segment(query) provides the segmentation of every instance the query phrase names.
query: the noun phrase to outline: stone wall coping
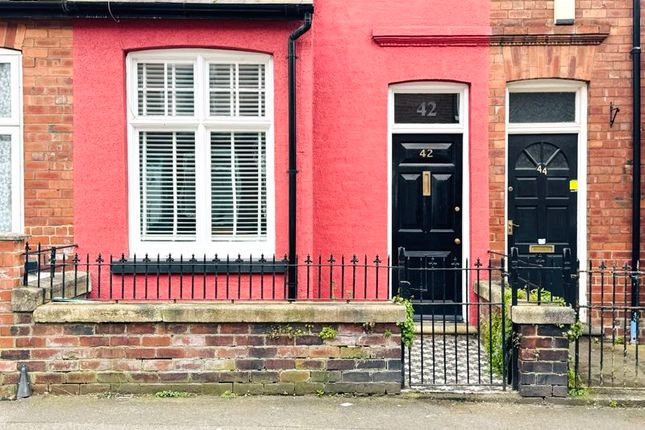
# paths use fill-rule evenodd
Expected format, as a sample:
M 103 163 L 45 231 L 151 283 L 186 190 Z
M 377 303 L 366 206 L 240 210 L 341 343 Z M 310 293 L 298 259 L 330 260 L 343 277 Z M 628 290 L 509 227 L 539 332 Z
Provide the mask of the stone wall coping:
M 574 310 L 570 307 L 544 304 L 540 305 L 528 304 L 521 305 L 513 306 L 511 312 L 512 318 L 512 322 L 516 324 L 545 324 L 549 325 L 558 324 L 574 324 L 576 319 Z
M 74 302 L 48 303 L 37 308 L 32 315 L 35 323 L 139 323 L 143 322 L 194 323 L 362 323 L 366 322 L 383 323 L 396 323 L 404 321 L 406 317 L 405 305 L 390 303 L 318 303 L 306 302 L 290 303 L 286 302 L 274 303 L 259 302 L 249 303 L 242 302 L 232 303 L 106 303 L 88 302 Z
M 25 234 L 13 233 L 0 233 L 0 242 L 15 242 L 24 241 L 30 238 L 30 236 Z

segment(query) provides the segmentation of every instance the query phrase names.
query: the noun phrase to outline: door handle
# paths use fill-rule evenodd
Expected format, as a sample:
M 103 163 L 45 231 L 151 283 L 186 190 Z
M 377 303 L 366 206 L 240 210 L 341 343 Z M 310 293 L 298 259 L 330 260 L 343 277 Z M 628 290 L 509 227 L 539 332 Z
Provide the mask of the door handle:
M 429 171 L 423 171 L 422 176 L 422 195 L 425 196 L 431 196 L 431 172 Z
M 459 238 L 455 238 L 454 240 L 454 244 L 457 245 L 461 245 L 461 240 Z
M 514 227 L 518 227 L 521 225 L 513 223 L 513 220 L 508 220 L 507 223 L 507 233 L 509 236 L 513 235 L 514 229 Z

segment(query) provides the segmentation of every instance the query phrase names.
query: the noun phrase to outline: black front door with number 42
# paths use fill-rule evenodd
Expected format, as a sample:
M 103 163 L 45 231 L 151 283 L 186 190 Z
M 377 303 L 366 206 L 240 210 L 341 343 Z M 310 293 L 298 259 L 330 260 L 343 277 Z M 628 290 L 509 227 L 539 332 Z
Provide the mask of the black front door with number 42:
M 408 280 L 410 284 L 399 294 L 412 299 L 416 314 L 426 316 L 437 315 L 459 318 L 461 313 L 459 304 L 462 296 L 462 278 L 459 270 L 424 270 L 424 268 L 457 268 L 461 267 L 462 249 L 461 245 L 462 221 L 462 134 L 433 135 L 429 134 L 393 134 L 393 209 L 392 253 L 397 256 L 398 247 L 403 247 L 408 257 Z

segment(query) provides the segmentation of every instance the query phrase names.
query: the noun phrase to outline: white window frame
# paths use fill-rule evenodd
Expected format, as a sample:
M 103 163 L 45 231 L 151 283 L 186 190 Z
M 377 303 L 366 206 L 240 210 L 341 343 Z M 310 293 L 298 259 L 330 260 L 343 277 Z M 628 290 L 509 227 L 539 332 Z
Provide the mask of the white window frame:
M 393 184 L 392 171 L 392 156 L 393 134 L 462 134 L 462 204 L 463 208 L 461 212 L 462 222 L 462 267 L 466 267 L 466 263 L 470 256 L 470 172 L 469 161 L 470 157 L 469 124 L 469 85 L 462 83 L 431 81 L 390 84 L 388 94 L 388 143 L 387 147 L 388 223 L 388 253 L 392 246 L 392 188 Z M 424 124 L 396 123 L 394 119 L 394 99 L 396 94 L 407 94 L 405 93 L 452 94 L 459 94 L 459 123 L 430 123 Z M 462 297 L 466 297 L 467 291 L 465 275 L 462 279 Z M 465 315 L 466 309 L 465 304 L 462 308 L 462 314 Z
M 504 226 L 508 225 L 508 174 L 509 170 L 508 161 L 509 135 L 520 134 L 577 134 L 577 168 L 578 172 L 577 209 L 577 258 L 582 262 L 586 261 L 588 248 L 587 236 L 588 232 L 587 217 L 587 149 L 587 113 L 588 105 L 587 86 L 586 82 L 566 79 L 535 79 L 511 82 L 507 83 L 505 107 L 506 116 L 505 123 L 507 132 L 505 138 L 505 161 L 504 196 Z M 538 123 L 510 123 L 510 94 L 514 92 L 534 92 L 538 93 L 547 92 L 575 92 L 575 118 L 573 122 Z M 581 271 L 579 282 L 579 301 L 581 305 L 586 305 L 587 275 L 586 271 Z M 508 235 L 504 235 L 505 250 L 508 250 Z
M 10 63 L 11 90 L 11 97 L 10 101 L 11 111 L 11 115 L 7 118 L 0 118 L 0 135 L 9 135 L 11 140 L 12 210 L 12 223 L 11 232 L 20 234 L 24 233 L 24 202 L 23 198 L 24 192 L 23 132 L 22 113 L 22 59 L 21 52 L 8 49 L 0 48 L 0 63 Z
M 164 49 L 160 50 L 139 51 L 128 54 L 126 61 L 128 139 L 128 161 L 129 249 L 130 254 L 144 255 L 171 254 L 246 255 L 272 255 L 275 251 L 275 190 L 274 167 L 274 113 L 273 58 L 267 54 L 236 51 L 201 49 Z M 142 241 L 140 227 L 139 148 L 138 134 L 142 131 L 195 131 L 196 209 L 196 241 Z M 267 235 L 264 241 L 212 241 L 210 219 L 211 210 L 210 191 L 210 170 L 205 160 L 210 160 L 210 133 L 218 131 L 235 132 L 264 132 L 266 139 Z M 137 85 L 137 63 L 154 61 L 175 62 L 195 62 L 195 95 L 193 116 L 142 116 L 138 114 Z M 210 115 L 207 67 L 210 62 L 265 64 L 265 117 L 223 117 Z

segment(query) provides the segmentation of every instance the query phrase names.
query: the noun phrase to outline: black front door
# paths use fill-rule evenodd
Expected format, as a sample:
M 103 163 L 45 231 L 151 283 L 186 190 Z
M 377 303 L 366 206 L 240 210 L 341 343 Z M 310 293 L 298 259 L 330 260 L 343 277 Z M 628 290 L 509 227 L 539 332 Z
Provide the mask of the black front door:
M 398 247 L 405 247 L 410 269 L 408 275 L 409 287 L 399 293 L 413 299 L 416 313 L 422 315 L 436 314 L 457 317 L 461 312 L 456 304 L 461 301 L 462 290 L 460 270 L 453 270 L 461 264 L 462 200 L 462 135 L 394 134 L 393 139 L 393 230 L 392 235 L 393 255 L 397 255 Z M 444 270 L 418 270 L 424 268 L 448 269 Z
M 553 294 L 564 298 L 571 302 L 575 296 L 575 291 L 564 291 L 561 271 L 564 248 L 570 248 L 572 256 L 576 256 L 577 224 L 577 134 L 559 134 L 555 135 L 509 135 L 508 220 L 507 229 L 509 252 L 516 246 L 521 261 L 520 266 L 527 267 L 537 264 L 553 269 L 541 270 L 519 269 L 520 286 L 528 285 L 528 289 L 544 288 Z

